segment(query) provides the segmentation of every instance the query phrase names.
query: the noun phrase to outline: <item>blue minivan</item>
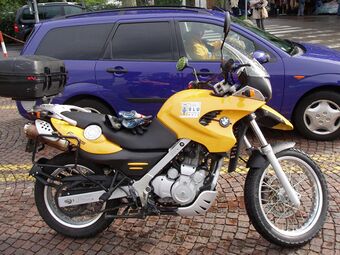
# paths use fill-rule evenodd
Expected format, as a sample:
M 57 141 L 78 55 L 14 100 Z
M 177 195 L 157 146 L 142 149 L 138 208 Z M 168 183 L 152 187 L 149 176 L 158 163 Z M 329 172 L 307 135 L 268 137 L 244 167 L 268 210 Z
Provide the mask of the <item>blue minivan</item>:
M 196 68 L 201 79 L 209 79 L 219 73 L 220 63 L 216 58 L 198 59 L 190 53 L 190 42 L 194 32 L 194 27 L 200 27 L 202 38 L 208 42 L 221 39 L 224 15 L 221 11 L 196 8 L 149 7 L 147 8 L 126 8 L 100 12 L 84 13 L 37 24 L 22 52 L 23 55 L 46 55 L 64 60 L 69 73 L 68 83 L 62 96 L 54 98 L 53 103 L 68 104 L 86 107 L 98 112 L 115 114 L 119 111 L 135 109 L 142 113 L 155 115 L 163 102 L 173 94 L 186 88 L 193 76 L 189 69 L 179 73 L 176 69 L 176 61 L 182 56 L 187 56 L 192 66 Z M 271 76 L 273 98 L 268 104 L 292 120 L 300 133 L 307 137 L 320 140 L 340 138 L 340 53 L 325 47 L 282 40 L 235 18 L 227 42 L 244 54 L 250 55 L 257 51 L 262 51 L 270 55 L 270 61 L 263 64 Z M 20 102 L 18 104 L 21 114 L 26 115 Z M 235 58 L 238 56 L 225 56 Z

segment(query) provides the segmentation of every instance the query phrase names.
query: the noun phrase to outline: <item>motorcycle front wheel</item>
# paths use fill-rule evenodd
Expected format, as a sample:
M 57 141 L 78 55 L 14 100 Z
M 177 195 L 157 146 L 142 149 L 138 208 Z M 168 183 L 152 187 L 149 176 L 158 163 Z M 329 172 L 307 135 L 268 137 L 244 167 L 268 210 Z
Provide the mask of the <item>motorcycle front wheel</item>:
M 328 202 L 328 194 L 326 181 L 320 169 L 315 162 L 302 151 L 295 149 L 289 149 L 281 152 L 276 155 L 283 169 L 294 188 L 298 193 L 301 203 L 299 207 L 294 206 L 289 199 L 270 164 L 262 168 L 251 168 L 246 178 L 245 187 L 245 203 L 247 212 L 250 219 L 256 230 L 266 239 L 270 242 L 283 247 L 298 247 L 303 245 L 310 241 L 319 231 L 323 225 L 327 214 Z
M 68 188 L 71 188 L 70 184 L 64 184 L 60 182 L 57 187 L 47 186 L 36 180 L 35 187 L 35 201 L 39 214 L 48 225 L 57 232 L 66 236 L 78 238 L 89 237 L 93 236 L 107 228 L 112 223 L 113 219 L 106 219 L 102 210 L 114 207 L 118 202 L 111 200 L 105 203 L 100 202 L 61 208 L 58 205 L 57 198 L 62 194 L 66 194 Z M 53 176 L 62 178 L 66 176 L 74 176 L 79 174 L 76 172 L 81 170 L 84 175 L 93 174 L 102 174 L 102 169 L 93 163 L 81 158 L 78 159 L 78 166 L 77 171 L 74 168 L 74 153 L 62 153 L 45 163 L 48 164 L 58 166 L 66 166 L 68 169 L 60 167 L 45 167 L 44 172 Z M 81 189 L 85 190 L 92 187 L 86 186 L 82 187 L 77 186 Z M 51 180 L 47 179 L 48 183 Z

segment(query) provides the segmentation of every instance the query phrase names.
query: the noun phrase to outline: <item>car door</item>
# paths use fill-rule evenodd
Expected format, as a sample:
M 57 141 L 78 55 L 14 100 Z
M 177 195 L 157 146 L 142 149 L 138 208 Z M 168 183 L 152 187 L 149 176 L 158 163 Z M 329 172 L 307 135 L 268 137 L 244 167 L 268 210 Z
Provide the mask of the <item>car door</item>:
M 97 59 L 103 55 L 103 49 L 106 43 L 107 39 L 113 28 L 113 23 L 106 23 L 102 24 L 96 24 L 76 25 L 50 28 L 41 27 L 43 35 L 43 29 L 47 29 L 47 31 L 37 46 L 36 51 L 34 48 L 35 42 L 29 45 L 34 47 L 25 48 L 24 55 L 31 54 L 48 56 L 64 60 L 68 73 L 67 87 L 63 93 L 63 97 L 56 97 L 54 100 L 55 103 L 63 103 L 70 98 L 74 98 L 85 95 L 89 95 L 98 97 L 99 86 L 96 84 L 95 75 L 95 68 Z
M 97 83 L 101 88 L 101 93 L 105 93 L 105 98 L 113 104 L 116 111 L 134 109 L 142 113 L 156 115 L 163 102 L 173 94 L 183 89 L 182 76 L 176 69 L 176 62 L 179 57 L 173 29 L 173 21 L 170 19 L 158 20 L 157 21 L 149 20 L 141 20 L 137 22 L 122 21 L 117 23 L 116 28 L 108 45 L 106 50 L 105 57 L 97 62 L 96 67 L 96 75 Z

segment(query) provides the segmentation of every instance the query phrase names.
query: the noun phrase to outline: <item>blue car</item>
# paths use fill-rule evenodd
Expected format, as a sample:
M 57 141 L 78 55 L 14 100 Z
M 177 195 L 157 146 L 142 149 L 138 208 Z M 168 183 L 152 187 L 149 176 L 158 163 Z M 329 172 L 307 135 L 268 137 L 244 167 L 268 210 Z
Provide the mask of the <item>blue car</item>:
M 216 43 L 222 36 L 224 15 L 221 11 L 191 8 L 148 7 L 150 8 L 129 8 L 100 12 L 86 13 L 37 24 L 22 52 L 23 55 L 45 55 L 65 60 L 69 75 L 68 84 L 62 96 L 54 98 L 53 102 L 86 107 L 98 112 L 115 114 L 119 111 L 135 109 L 145 114 L 155 114 L 166 99 L 176 92 L 185 89 L 193 78 L 192 71 L 177 72 L 176 61 L 182 56 L 188 56 L 191 66 L 196 68 L 201 79 L 209 79 L 219 73 L 220 63 L 216 53 Z M 263 64 L 271 76 L 273 91 L 273 97 L 269 104 L 288 118 L 292 120 L 297 130 L 307 138 L 322 140 L 337 139 L 340 135 L 340 53 L 325 47 L 282 40 L 235 18 L 227 42 L 244 54 L 250 55 L 263 52 L 270 56 L 269 62 Z M 199 34 L 208 51 L 203 58 L 192 51 L 192 39 Z M 22 104 L 18 101 L 18 106 L 22 115 L 27 116 Z M 230 55 L 229 57 L 237 59 L 237 56 Z

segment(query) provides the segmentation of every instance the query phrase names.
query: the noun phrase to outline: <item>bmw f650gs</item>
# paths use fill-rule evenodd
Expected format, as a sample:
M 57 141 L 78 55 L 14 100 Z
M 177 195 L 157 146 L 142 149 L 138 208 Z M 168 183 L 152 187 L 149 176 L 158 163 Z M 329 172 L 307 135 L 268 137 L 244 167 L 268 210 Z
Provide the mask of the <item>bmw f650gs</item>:
M 263 126 L 283 130 L 293 130 L 291 123 L 278 113 L 265 104 L 271 97 L 271 87 L 267 73 L 259 63 L 245 56 L 241 56 L 238 61 L 224 61 L 222 53 L 221 69 L 224 79 L 216 84 L 196 80 L 191 83 L 192 88 L 175 94 L 167 100 L 143 134 L 133 134 L 127 129 L 115 127 L 114 117 L 90 112 L 84 109 L 72 106 L 48 104 L 36 105 L 32 112 L 36 117 L 35 122 L 24 127 L 28 137 L 36 140 L 34 154 L 39 144 L 47 144 L 64 151 L 51 159 L 38 159 L 29 173 L 36 178 L 35 189 L 35 198 L 38 211 L 48 225 L 61 234 L 74 237 L 92 236 L 104 230 L 117 218 L 145 217 L 149 215 L 170 215 L 193 216 L 205 214 L 214 202 L 217 195 L 216 187 L 225 157 L 229 157 L 228 171 L 233 172 L 236 168 L 241 148 L 244 144 L 249 157 L 246 164 L 249 169 L 245 184 L 245 204 L 250 220 L 260 234 L 268 240 L 278 245 L 292 247 L 305 244 L 315 236 L 324 223 L 328 204 L 326 182 L 319 168 L 313 160 L 300 150 L 294 148 L 294 142 L 269 145 L 259 126 Z M 253 146 L 247 136 L 247 129 L 251 129 L 259 144 L 258 148 Z M 176 65 L 179 71 L 189 67 L 187 59 L 181 58 Z M 225 19 L 224 33 L 226 38 L 229 30 L 230 20 L 228 12 Z M 237 75 L 239 83 L 232 82 Z M 224 38 L 221 50 L 226 47 Z M 238 55 L 242 55 L 234 49 L 229 48 Z M 143 115 L 135 119 L 144 120 Z

